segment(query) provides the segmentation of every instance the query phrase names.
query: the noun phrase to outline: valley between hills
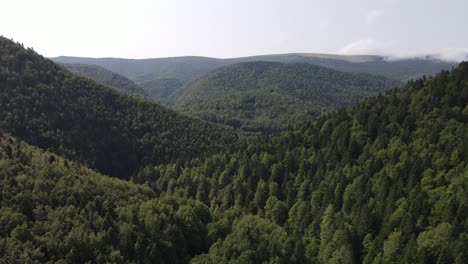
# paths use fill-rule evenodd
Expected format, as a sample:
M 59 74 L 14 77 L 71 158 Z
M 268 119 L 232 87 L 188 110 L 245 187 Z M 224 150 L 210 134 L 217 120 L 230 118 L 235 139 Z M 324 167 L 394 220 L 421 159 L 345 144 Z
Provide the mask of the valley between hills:
M 5 37 L 0 38 L 0 263 L 358 263 L 467 263 L 468 241 L 468 62 L 455 63 L 427 57 L 411 59 L 389 60 L 380 56 L 353 56 L 297 53 L 222 59 L 203 57 L 182 57 L 147 59 L 63 57 L 48 58 Z

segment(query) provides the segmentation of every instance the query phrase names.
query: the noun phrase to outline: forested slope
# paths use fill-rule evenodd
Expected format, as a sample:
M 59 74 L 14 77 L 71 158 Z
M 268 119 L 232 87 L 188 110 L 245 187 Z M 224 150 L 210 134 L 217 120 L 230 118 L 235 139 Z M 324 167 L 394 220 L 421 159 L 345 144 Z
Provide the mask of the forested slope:
M 214 223 L 208 225 L 208 237 L 212 244 L 208 253 L 194 258 L 193 263 L 467 263 L 468 167 L 468 63 L 463 63 L 451 72 L 444 71 L 436 76 L 409 82 L 404 89 L 390 91 L 385 95 L 368 99 L 352 108 L 344 109 L 319 118 L 311 124 L 273 137 L 267 137 L 228 153 L 221 153 L 206 159 L 195 159 L 190 162 L 146 168 L 134 180 L 141 182 L 147 182 L 158 195 L 171 195 L 198 200 L 209 206 L 214 216 Z
M 207 231 L 205 226 L 212 220 L 207 207 L 199 202 L 168 197 L 156 199 L 155 193 L 147 187 L 104 176 L 81 165 L 28 145 L 0 131 L 0 263 L 187 263 L 191 256 L 202 253 L 207 244 Z
M 121 75 L 110 71 L 102 67 L 96 65 L 82 64 L 61 64 L 66 68 L 73 73 L 80 76 L 86 77 L 99 83 L 108 86 L 116 88 L 118 90 L 137 95 L 145 96 L 146 94 L 144 90 L 132 81 Z
M 82 77 L 76 77 L 61 67 L 44 58 L 33 51 L 2 37 L 0 43 L 0 128 L 29 143 L 70 159 L 78 161 L 109 175 L 126 178 L 133 174 L 142 164 L 157 164 L 212 153 L 237 140 L 234 132 L 220 126 L 184 116 L 146 100 L 126 95 Z
M 176 108 L 180 110 L 210 121 L 226 124 L 246 131 L 259 132 L 272 132 L 309 121 L 323 113 L 351 105 L 369 96 L 376 95 L 389 89 L 397 87 L 400 83 L 382 77 L 363 74 L 351 74 L 337 71 L 322 67 L 304 63 L 292 64 L 287 64 L 272 62 L 248 62 L 225 67 L 214 71 L 191 84 L 177 101 Z

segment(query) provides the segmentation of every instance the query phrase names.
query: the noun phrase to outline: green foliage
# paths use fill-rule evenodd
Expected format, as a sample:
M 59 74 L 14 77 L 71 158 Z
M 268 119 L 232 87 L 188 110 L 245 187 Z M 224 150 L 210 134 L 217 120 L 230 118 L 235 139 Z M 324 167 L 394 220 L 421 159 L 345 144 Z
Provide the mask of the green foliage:
M 224 124 L 250 132 L 272 132 L 309 121 L 323 113 L 353 104 L 362 99 L 379 93 L 400 84 L 381 77 L 362 74 L 358 75 L 340 72 L 309 64 L 286 64 L 270 62 L 250 62 L 233 65 L 219 69 L 196 81 L 190 85 L 176 103 L 177 108 L 207 120 Z
M 192 260 L 192 263 L 290 263 L 291 252 L 288 247 L 288 239 L 287 234 L 280 226 L 276 225 L 265 219 L 256 216 L 248 215 L 234 221 L 231 233 L 223 240 L 218 240 L 211 248 L 209 254 L 198 256 Z
M 0 128 L 29 143 L 70 159 L 80 162 L 103 173 L 122 178 L 128 178 L 144 164 L 159 164 L 215 152 L 236 141 L 236 136 L 234 132 L 216 125 L 183 116 L 149 101 L 126 95 L 82 77 L 77 77 L 31 50 L 27 50 L 7 39 L 0 37 L 0 123 Z

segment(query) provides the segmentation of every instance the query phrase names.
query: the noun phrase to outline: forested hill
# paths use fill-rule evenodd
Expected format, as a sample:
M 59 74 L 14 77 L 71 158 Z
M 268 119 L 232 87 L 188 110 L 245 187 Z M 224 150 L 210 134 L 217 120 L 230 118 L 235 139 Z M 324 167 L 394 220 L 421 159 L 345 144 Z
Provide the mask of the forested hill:
M 117 89 L 128 93 L 138 95 L 145 96 L 146 94 L 144 90 L 132 81 L 121 75 L 110 71 L 105 68 L 96 65 L 82 64 L 61 64 L 74 74 L 81 76 L 86 77 L 97 82 Z
M 378 94 L 402 84 L 382 77 L 364 74 L 350 74 L 306 63 L 288 64 L 258 61 L 237 64 L 217 69 L 191 84 L 177 101 L 176 108 L 180 110 L 210 121 L 226 124 L 246 131 L 259 132 L 274 132 L 301 123 L 309 121 L 323 113 L 351 105 L 367 97 Z
M 143 164 L 157 164 L 201 155 L 219 150 L 236 141 L 236 135 L 230 130 L 217 125 L 184 116 L 149 101 L 124 94 L 85 78 L 75 76 L 61 67 L 39 55 L 31 49 L 27 49 L 5 38 L 0 37 L 0 128 L 29 143 L 70 159 L 81 162 L 106 174 L 123 178 L 128 177 Z
M 468 241 L 467 225 L 468 205 L 468 63 L 463 63 L 451 72 L 444 71 L 436 76 L 409 82 L 404 89 L 390 91 L 386 95 L 370 98 L 352 108 L 344 109 L 321 117 L 309 125 L 272 137 L 267 137 L 228 153 L 221 153 L 205 159 L 195 159 L 190 162 L 146 168 L 134 180 L 146 182 L 160 195 L 171 195 L 198 200 L 209 206 L 215 221 L 208 226 L 209 252 L 193 259 L 192 263 L 458 263 L 467 263 Z

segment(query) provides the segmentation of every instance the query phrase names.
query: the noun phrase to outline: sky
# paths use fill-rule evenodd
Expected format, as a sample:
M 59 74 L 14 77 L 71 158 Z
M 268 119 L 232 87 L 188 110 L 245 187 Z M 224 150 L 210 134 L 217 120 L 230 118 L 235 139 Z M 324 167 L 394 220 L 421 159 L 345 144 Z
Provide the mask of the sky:
M 0 35 L 13 39 L 48 57 L 63 56 L 143 58 L 167 57 L 192 55 L 225 58 L 267 54 L 294 53 L 372 54 L 399 58 L 432 54 L 448 60 L 468 59 L 468 35 L 465 30 L 468 23 L 468 0 L 249 0 L 57 0 L 0 0 Z

